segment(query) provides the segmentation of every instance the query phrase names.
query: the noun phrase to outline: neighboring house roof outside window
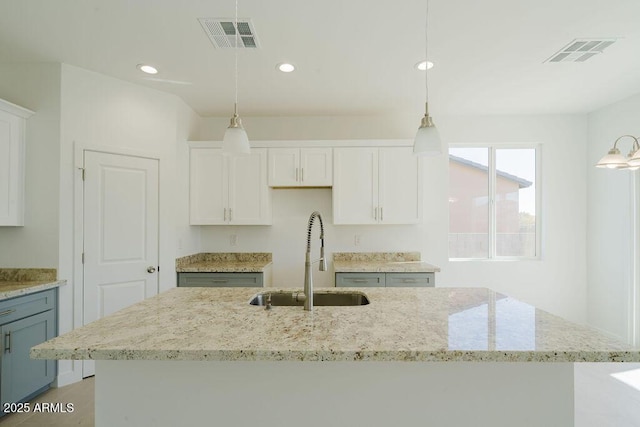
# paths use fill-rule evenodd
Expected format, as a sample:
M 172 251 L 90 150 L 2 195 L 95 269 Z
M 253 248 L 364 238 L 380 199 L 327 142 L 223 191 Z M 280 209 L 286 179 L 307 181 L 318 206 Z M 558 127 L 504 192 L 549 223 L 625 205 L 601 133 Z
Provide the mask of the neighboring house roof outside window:
M 514 182 L 518 184 L 520 188 L 526 188 L 532 185 L 532 182 L 514 175 L 498 170 L 496 170 L 497 177 L 498 176 Z M 484 165 L 459 157 L 453 155 L 449 155 L 450 160 L 465 166 L 472 167 L 480 170 L 488 173 L 488 167 Z

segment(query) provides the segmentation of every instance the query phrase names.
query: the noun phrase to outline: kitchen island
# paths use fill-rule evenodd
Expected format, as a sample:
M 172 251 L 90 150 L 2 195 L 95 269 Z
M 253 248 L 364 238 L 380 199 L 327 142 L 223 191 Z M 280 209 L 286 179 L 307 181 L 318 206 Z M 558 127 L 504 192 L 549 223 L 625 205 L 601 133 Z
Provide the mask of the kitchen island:
M 351 307 L 315 307 L 314 312 L 306 312 L 300 307 L 274 307 L 270 310 L 248 304 L 252 296 L 265 289 L 235 288 L 176 288 L 33 348 L 32 357 L 50 359 L 96 359 L 96 425 L 223 425 L 310 426 L 343 425 L 573 425 L 573 362 L 639 362 L 640 351 L 609 339 L 590 328 L 574 324 L 486 288 L 373 288 L 364 290 L 371 304 Z M 322 291 L 342 292 L 350 289 Z

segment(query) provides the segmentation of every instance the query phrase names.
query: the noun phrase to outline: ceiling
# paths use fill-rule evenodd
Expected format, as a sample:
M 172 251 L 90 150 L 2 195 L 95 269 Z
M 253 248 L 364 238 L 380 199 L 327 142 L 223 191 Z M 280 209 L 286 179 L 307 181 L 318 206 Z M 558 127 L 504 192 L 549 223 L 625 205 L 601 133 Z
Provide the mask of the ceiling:
M 640 1 L 636 0 L 429 0 L 429 59 L 437 65 L 429 73 L 429 97 L 432 114 L 541 114 L 589 112 L 640 91 Z M 249 116 L 298 115 L 379 115 L 410 112 L 419 118 L 422 113 L 425 95 L 424 74 L 413 67 L 425 57 L 425 0 L 331 0 L 315 1 L 289 0 L 239 0 L 239 17 L 252 19 L 261 48 L 238 52 L 240 115 Z M 62 62 L 170 93 L 180 97 L 202 116 L 231 116 L 234 99 L 234 50 L 215 49 L 196 19 L 215 17 L 234 18 L 234 0 L 0 0 L 0 62 Z M 547 63 L 543 62 L 575 38 L 617 38 L 616 43 L 584 63 Z M 161 72 L 149 81 L 135 66 L 145 62 L 157 67 Z M 293 62 L 298 70 L 287 75 L 276 70 L 276 63 Z

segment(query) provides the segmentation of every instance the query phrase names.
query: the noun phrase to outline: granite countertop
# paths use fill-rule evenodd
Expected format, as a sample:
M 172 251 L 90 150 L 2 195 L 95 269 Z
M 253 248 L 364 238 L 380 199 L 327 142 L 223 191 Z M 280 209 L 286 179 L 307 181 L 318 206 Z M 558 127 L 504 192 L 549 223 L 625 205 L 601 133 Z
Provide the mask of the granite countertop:
M 55 359 L 137 360 L 286 361 L 429 361 L 446 362 L 467 361 L 490 362 L 640 362 L 640 351 L 607 337 L 593 329 L 575 324 L 516 300 L 483 288 L 368 288 L 364 290 L 370 301 L 369 305 L 348 307 L 315 307 L 311 313 L 299 307 L 276 306 L 269 310 L 247 304 L 252 296 L 265 289 L 259 288 L 175 288 L 33 348 L 31 354 L 34 358 Z M 329 288 L 321 292 L 362 292 L 363 288 L 338 290 Z
M 67 284 L 65 280 L 57 280 L 57 274 L 56 269 L 18 268 L 0 268 L 0 301 L 7 299 L 42 291 Z
M 383 253 L 374 252 L 376 253 L 333 253 L 333 260 L 334 270 L 336 273 L 349 272 L 439 272 L 440 268 L 426 262 L 421 261 L 419 252 L 405 252 Z
M 200 253 L 176 259 L 176 272 L 245 272 L 249 273 L 254 272 L 264 272 L 272 263 L 272 253 Z

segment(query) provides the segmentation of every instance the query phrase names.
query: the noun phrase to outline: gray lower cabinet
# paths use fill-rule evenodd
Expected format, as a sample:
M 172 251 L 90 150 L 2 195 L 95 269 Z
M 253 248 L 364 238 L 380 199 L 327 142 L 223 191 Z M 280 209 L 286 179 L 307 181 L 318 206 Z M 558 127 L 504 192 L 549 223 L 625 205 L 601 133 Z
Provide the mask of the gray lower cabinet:
M 418 273 L 395 273 L 336 273 L 336 287 L 435 287 L 435 273 L 424 272 Z
M 0 302 L 0 336 L 2 340 L 2 350 L 0 362 L 0 401 L 4 409 L 5 403 L 15 403 L 25 401 L 47 389 L 55 378 L 56 365 L 54 360 L 45 360 L 33 359 L 29 358 L 29 352 L 32 347 L 53 338 L 57 334 L 56 304 L 57 294 L 55 289 L 45 291 L 5 300 Z M 0 416 L 4 415 L 4 411 L 0 411 Z
M 385 273 L 336 273 L 336 287 L 385 287 Z
M 178 287 L 263 287 L 263 273 L 190 273 L 178 273 Z

